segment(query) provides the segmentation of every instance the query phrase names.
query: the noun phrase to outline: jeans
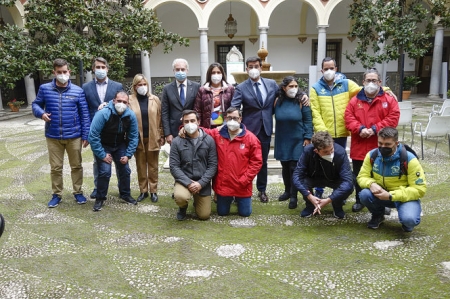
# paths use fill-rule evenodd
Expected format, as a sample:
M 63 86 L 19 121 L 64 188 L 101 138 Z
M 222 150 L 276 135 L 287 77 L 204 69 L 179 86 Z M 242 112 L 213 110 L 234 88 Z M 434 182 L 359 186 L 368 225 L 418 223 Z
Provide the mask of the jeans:
M 247 217 L 251 215 L 252 211 L 252 201 L 251 197 L 243 197 L 223 196 L 217 194 L 217 211 L 219 216 L 224 216 L 229 215 L 230 211 L 230 207 L 234 198 L 236 200 L 238 207 L 238 214 L 243 217 Z
M 409 228 L 413 228 L 419 224 L 421 220 L 420 216 L 421 212 L 421 207 L 420 200 L 414 200 L 406 202 L 401 202 L 386 200 L 381 200 L 374 196 L 370 190 L 371 189 L 363 189 L 359 196 L 362 204 L 367 207 L 373 216 L 383 216 L 385 207 L 396 208 L 398 212 L 399 222 Z
M 126 155 L 126 149 L 127 147 L 125 143 L 124 143 L 114 147 L 104 145 L 104 150 L 112 156 L 116 168 L 116 172 L 118 175 L 119 189 L 120 197 L 130 196 L 130 178 L 131 170 L 128 163 L 124 164 L 120 163 L 120 158 Z M 101 158 L 95 157 L 97 164 L 98 175 L 97 182 L 97 199 L 105 199 L 108 191 L 111 174 L 112 165 L 103 161 Z

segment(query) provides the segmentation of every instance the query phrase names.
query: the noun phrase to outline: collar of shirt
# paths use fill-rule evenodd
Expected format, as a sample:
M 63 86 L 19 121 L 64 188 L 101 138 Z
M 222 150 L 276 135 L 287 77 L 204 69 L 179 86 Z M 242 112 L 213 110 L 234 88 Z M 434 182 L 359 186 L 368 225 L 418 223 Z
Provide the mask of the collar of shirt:
M 101 85 L 107 85 L 108 81 L 108 78 L 107 78 L 102 82 L 100 82 L 96 79 L 94 79 L 96 84 Z
M 178 88 L 180 88 L 180 84 L 184 84 L 184 88 L 185 87 L 188 85 L 186 84 L 187 82 L 186 83 L 187 79 L 186 79 L 182 82 L 176 81 L 177 87 Z

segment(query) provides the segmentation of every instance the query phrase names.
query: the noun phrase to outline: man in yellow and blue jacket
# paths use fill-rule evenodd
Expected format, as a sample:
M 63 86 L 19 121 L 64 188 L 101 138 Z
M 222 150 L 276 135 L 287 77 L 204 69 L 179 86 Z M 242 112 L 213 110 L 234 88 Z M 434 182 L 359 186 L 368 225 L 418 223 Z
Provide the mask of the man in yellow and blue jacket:
M 423 197 L 426 191 L 426 182 L 424 172 L 418 160 L 413 153 L 405 150 L 404 146 L 398 142 L 398 132 L 395 128 L 389 127 L 385 127 L 378 132 L 378 148 L 370 151 L 365 158 L 361 169 L 357 178 L 358 183 L 362 189 L 359 196 L 362 204 L 367 207 L 372 214 L 372 218 L 368 223 L 368 228 L 377 229 L 384 220 L 384 207 L 397 208 L 399 220 L 402 225 L 402 229 L 406 232 L 411 232 L 420 222 L 421 209 L 420 198 Z M 375 150 L 377 152 L 376 156 L 372 156 Z M 403 162 L 402 154 L 406 157 Z

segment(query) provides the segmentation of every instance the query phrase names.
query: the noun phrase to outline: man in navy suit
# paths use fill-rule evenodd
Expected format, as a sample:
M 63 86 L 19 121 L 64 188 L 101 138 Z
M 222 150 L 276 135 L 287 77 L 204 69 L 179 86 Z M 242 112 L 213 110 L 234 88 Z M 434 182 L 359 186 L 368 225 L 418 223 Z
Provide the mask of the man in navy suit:
M 82 89 L 84 90 L 89 110 L 91 120 L 92 120 L 96 112 L 106 106 L 109 101 L 113 99 L 115 95 L 118 91 L 123 90 L 122 84 L 112 80 L 107 77 L 109 66 L 105 58 L 100 57 L 96 57 L 92 65 L 92 70 L 95 74 L 95 79 L 87 83 L 83 84 Z M 94 171 L 94 189 L 90 196 L 92 198 L 96 198 L 97 188 L 97 180 L 98 174 L 96 160 L 94 156 L 93 173 Z
M 168 144 L 171 144 L 173 139 L 178 135 L 179 128 L 181 124 L 182 110 L 193 110 L 195 99 L 200 86 L 199 83 L 191 81 L 186 78 L 189 70 L 189 66 L 187 60 L 180 58 L 174 60 L 172 65 L 174 74 L 176 80 L 164 86 L 161 100 L 162 106 L 161 110 L 163 127 L 165 137 Z
M 279 88 L 274 80 L 260 77 L 262 62 L 259 57 L 249 57 L 246 61 L 246 70 L 249 75 L 248 79 L 237 86 L 230 106 L 240 109 L 241 105 L 243 114 L 242 123 L 244 123 L 248 130 L 255 134 L 260 141 L 261 145 L 263 165 L 257 176 L 257 181 L 256 183 L 260 200 L 265 203 L 269 200 L 266 194 L 267 180 L 267 163 L 270 146 L 271 137 L 273 129 L 273 107 L 274 101 L 277 96 Z

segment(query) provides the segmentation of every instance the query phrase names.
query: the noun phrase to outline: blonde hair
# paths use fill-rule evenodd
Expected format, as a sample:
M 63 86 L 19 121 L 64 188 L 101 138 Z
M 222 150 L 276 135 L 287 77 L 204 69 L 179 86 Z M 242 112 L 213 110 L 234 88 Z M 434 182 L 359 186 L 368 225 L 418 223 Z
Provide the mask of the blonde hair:
M 136 74 L 133 79 L 131 89 L 131 94 L 137 97 L 136 87 L 143 79 L 146 83 L 148 88 L 147 95 L 149 97 L 151 96 L 150 89 L 150 87 L 148 81 L 144 75 L 142 74 Z

